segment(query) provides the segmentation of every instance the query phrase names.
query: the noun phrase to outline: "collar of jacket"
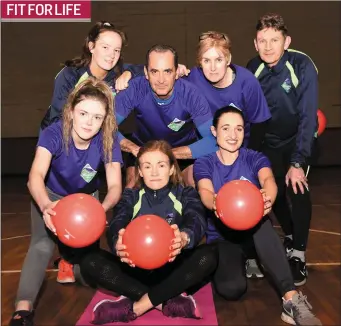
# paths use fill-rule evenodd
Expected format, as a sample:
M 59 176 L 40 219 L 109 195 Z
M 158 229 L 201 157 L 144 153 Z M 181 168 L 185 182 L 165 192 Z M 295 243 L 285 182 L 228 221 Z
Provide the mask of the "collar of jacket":
M 114 81 L 116 77 L 116 74 L 113 67 L 110 71 L 109 70 L 106 76 L 103 80 L 109 84 L 109 85 L 114 84 Z M 89 76 L 93 76 L 90 70 L 90 65 L 88 65 L 87 67 L 86 65 L 86 70 Z
M 277 64 L 275 66 L 271 67 L 270 67 L 266 65 L 267 69 L 272 72 L 276 74 L 278 74 L 282 71 L 285 66 L 287 61 L 288 61 L 289 57 L 289 55 L 288 51 L 285 50 L 281 58 Z
M 156 199 L 159 201 L 161 201 L 165 198 L 167 197 L 173 186 L 171 182 L 170 181 L 167 185 L 160 189 L 156 190 L 154 190 L 148 187 L 144 184 L 143 188 L 144 188 L 145 191 L 147 196 L 151 198 Z

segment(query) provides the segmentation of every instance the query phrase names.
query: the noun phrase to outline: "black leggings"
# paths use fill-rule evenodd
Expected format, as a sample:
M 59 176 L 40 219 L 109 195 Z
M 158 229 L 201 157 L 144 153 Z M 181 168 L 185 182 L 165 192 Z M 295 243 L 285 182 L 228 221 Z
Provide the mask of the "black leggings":
M 213 284 L 217 293 L 228 300 L 237 300 L 246 292 L 247 286 L 247 282 L 245 270 L 245 260 L 242 248 L 245 241 L 252 237 L 254 241 L 257 254 L 265 268 L 275 283 L 277 289 L 282 297 L 287 292 L 295 289 L 293 279 L 283 246 L 279 237 L 273 228 L 269 219 L 265 217 L 254 229 L 247 231 L 231 231 L 228 240 L 217 242 L 215 244 L 218 252 L 219 260 L 217 269 L 213 276 Z
M 217 254 L 215 246 L 205 244 L 190 250 L 186 250 L 177 257 L 173 263 L 167 263 L 164 267 L 151 271 L 130 267 L 126 263 L 122 263 L 119 258 L 103 250 L 93 252 L 84 257 L 80 265 L 82 275 L 86 282 L 127 297 L 134 301 L 138 301 L 143 295 L 147 293 L 152 304 L 156 306 L 190 289 L 204 281 L 213 273 L 217 266 Z
M 294 144 L 289 144 L 277 149 L 267 148 L 263 148 L 263 153 L 270 159 L 278 190 L 278 192 L 276 200 L 273 206 L 273 211 L 285 235 L 293 235 L 293 248 L 305 252 L 308 240 L 310 224 L 312 213 L 312 204 L 309 190 L 305 189 L 303 195 L 298 188 L 297 194 L 294 193 L 291 185 L 286 186 L 285 181 L 285 176 L 289 169 L 291 156 Z M 290 210 L 288 199 L 291 203 L 291 208 Z M 308 166 L 304 166 L 305 173 Z

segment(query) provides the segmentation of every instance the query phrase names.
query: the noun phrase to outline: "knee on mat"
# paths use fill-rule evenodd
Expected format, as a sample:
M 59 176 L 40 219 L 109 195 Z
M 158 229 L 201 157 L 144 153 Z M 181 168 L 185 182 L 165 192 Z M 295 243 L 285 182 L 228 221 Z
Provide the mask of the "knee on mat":
M 245 282 L 238 284 L 239 283 L 227 282 L 221 282 L 217 284 L 215 282 L 214 287 L 216 292 L 222 297 L 226 300 L 231 301 L 235 301 L 241 298 L 246 291 L 247 289 L 247 283 L 245 279 Z

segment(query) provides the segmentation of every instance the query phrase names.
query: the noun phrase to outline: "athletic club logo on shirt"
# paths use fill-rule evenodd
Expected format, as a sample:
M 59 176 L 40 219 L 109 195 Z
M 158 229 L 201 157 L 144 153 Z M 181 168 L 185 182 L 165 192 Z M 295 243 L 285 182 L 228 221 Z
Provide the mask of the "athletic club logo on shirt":
M 180 120 L 176 118 L 167 126 L 171 129 L 171 130 L 176 131 L 176 132 L 180 130 L 183 125 L 185 124 L 185 121 Z
M 291 82 L 289 78 L 286 78 L 282 85 L 281 85 L 283 89 L 284 89 L 286 93 L 289 93 L 291 89 L 292 85 L 291 86 Z
M 80 175 L 87 183 L 91 182 L 91 181 L 95 176 L 97 173 L 97 171 L 93 169 L 90 165 L 91 164 L 86 164 L 83 168 Z
M 251 181 L 246 178 L 243 176 L 242 177 L 241 175 L 240 180 L 243 180 L 251 182 Z

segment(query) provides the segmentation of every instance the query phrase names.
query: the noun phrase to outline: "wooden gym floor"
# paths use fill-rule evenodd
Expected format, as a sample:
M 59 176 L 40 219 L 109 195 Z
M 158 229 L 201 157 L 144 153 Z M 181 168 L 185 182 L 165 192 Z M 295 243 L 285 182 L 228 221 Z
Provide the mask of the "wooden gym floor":
M 341 266 L 340 260 L 341 214 L 341 168 L 314 168 L 310 173 L 310 185 L 313 201 L 313 214 L 307 256 L 309 276 L 307 284 L 301 288 L 324 325 L 341 325 L 340 310 L 341 302 L 340 298 L 341 290 L 340 286 Z M 2 325 L 7 325 L 13 311 L 15 298 L 22 265 L 30 240 L 30 224 L 29 203 L 30 199 L 26 185 L 26 177 L 3 177 L 1 193 L 1 277 Z M 214 298 L 219 325 L 287 325 L 280 320 L 281 308 L 281 301 L 267 279 L 261 280 L 249 280 L 249 286 L 247 294 L 237 302 L 227 302 L 218 297 Z M 92 297 L 94 290 L 76 285 L 61 285 L 56 282 L 56 273 L 51 263 L 46 274 L 46 280 L 40 294 L 35 313 L 35 325 L 74 325 L 86 307 Z

